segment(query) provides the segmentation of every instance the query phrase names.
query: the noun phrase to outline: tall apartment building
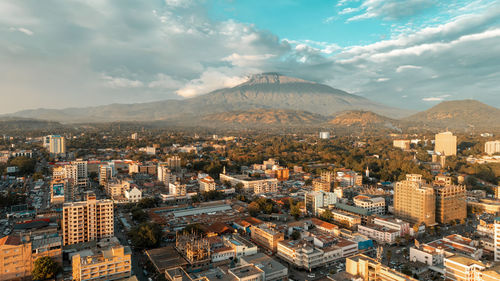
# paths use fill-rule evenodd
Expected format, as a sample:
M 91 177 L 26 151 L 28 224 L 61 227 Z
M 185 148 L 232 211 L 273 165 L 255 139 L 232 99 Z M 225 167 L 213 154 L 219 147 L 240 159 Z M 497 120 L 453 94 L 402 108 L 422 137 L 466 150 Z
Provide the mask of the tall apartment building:
M 436 200 L 436 210 L 435 215 L 436 221 L 443 224 L 448 223 L 452 221 L 465 219 L 467 216 L 466 187 L 463 185 L 455 185 L 451 184 L 451 177 L 439 177 L 439 175 L 433 183 L 435 192 Z
M 435 148 L 434 150 L 435 152 L 445 156 L 453 156 L 457 154 L 457 137 L 455 136 L 450 132 L 444 132 L 435 135 Z
M 76 165 L 77 169 L 77 176 L 79 179 L 82 178 L 87 178 L 88 176 L 88 161 L 78 160 L 76 161 L 72 161 L 71 163 L 72 165 Z
M 251 226 L 251 237 L 253 241 L 262 246 L 276 253 L 277 249 L 278 242 L 284 240 L 284 234 L 276 229 L 272 226 L 268 224 L 263 224 L 255 226 Z
M 158 166 L 157 171 L 157 175 L 158 181 L 159 181 L 163 182 L 165 186 L 167 186 L 171 183 L 174 183 L 176 180 L 176 176 L 172 173 L 170 168 L 169 168 L 168 164 L 164 163 L 160 163 Z
M 88 192 L 87 194 L 86 201 L 67 203 L 63 204 L 63 218 L 62 222 L 63 240 L 63 245 L 68 245 L 95 240 L 102 238 L 110 237 L 114 235 L 114 219 L 113 200 L 97 200 L 95 194 Z
M 176 156 L 169 157 L 166 162 L 169 168 L 174 169 L 179 169 L 181 166 L 181 158 L 179 156 L 175 155 Z
M 489 154 L 487 155 L 492 155 L 496 153 L 500 153 L 500 140 L 495 140 L 497 141 L 489 141 L 485 143 L 485 153 Z
M 436 202 L 434 190 L 430 185 L 426 184 L 421 175 L 413 174 L 409 174 L 404 181 L 397 182 L 394 191 L 394 213 L 396 216 L 414 223 L 424 223 L 428 226 L 435 224 L 435 214 Z
M 494 221 L 494 260 L 496 261 L 500 261 L 500 217 L 496 217 Z
M 316 191 L 312 191 L 305 194 L 305 204 L 306 210 L 315 215 L 319 215 L 319 209 L 325 207 L 327 207 L 336 203 L 337 202 L 337 198 L 336 194 L 332 192 Z
M 50 153 L 54 155 L 58 155 L 66 153 L 66 151 L 65 138 L 59 135 L 50 135 L 46 138 L 48 138 L 48 148 Z
M 107 182 L 114 176 L 114 165 L 104 164 L 99 166 L 99 184 L 103 186 L 106 186 Z
M 80 251 L 71 256 L 73 280 L 83 281 L 92 280 L 122 280 L 131 276 L 131 248 L 118 245 L 110 246 L 108 247 Z
M 385 214 L 385 199 L 381 197 L 370 197 L 362 195 L 359 195 L 353 198 L 353 199 L 355 206 L 368 210 L 370 213 L 375 214 L 381 215 Z

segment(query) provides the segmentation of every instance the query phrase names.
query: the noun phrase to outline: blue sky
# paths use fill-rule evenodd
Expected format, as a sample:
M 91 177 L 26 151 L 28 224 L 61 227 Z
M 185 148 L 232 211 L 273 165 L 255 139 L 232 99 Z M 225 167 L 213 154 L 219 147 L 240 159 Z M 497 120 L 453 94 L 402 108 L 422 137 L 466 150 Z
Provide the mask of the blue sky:
M 36 108 L 55 108 L 187 98 L 206 93 L 222 87 L 231 87 L 243 82 L 251 74 L 274 71 L 288 75 L 319 82 L 396 107 L 420 110 L 428 108 L 442 101 L 472 98 L 500 108 L 500 2 L 491 0 L 449 1 L 427 0 L 272 0 L 71 0 L 67 1 L 5 0 L 0 2 L 0 89 L 1 94 L 0 113 Z

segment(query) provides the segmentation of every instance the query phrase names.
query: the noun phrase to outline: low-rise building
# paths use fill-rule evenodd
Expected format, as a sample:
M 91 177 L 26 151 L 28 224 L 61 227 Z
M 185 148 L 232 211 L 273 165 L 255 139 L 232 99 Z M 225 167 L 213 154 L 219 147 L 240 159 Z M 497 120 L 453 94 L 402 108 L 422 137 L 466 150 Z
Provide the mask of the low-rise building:
M 128 246 L 114 245 L 112 247 L 89 249 L 77 252 L 71 255 L 72 270 L 73 280 L 85 281 L 88 280 L 117 280 L 124 279 L 131 276 L 131 251 Z
M 257 254 L 249 256 L 242 257 L 240 260 L 242 265 L 246 265 L 251 264 L 259 268 L 264 271 L 264 281 L 284 281 L 288 280 L 288 268 L 283 265 L 274 259 L 262 253 L 257 253 Z
M 399 236 L 399 232 L 397 230 L 389 228 L 385 226 L 374 224 L 368 224 L 364 225 L 359 225 L 358 228 L 358 232 L 361 234 L 365 235 L 370 238 L 375 240 L 380 243 L 394 244 Z
M 346 259 L 346 272 L 354 278 L 357 277 L 361 279 L 351 279 L 354 280 L 366 280 L 389 281 L 416 281 L 418 280 L 409 276 L 397 271 L 390 268 L 382 264 L 378 261 L 362 254 L 357 255 Z
M 385 210 L 386 206 L 385 203 L 385 199 L 381 197 L 370 197 L 362 195 L 359 195 L 353 198 L 353 199 L 355 206 L 368 210 L 371 213 L 377 215 L 381 215 L 385 214 Z
M 278 251 L 277 250 L 277 246 L 278 242 L 284 240 L 284 234 L 276 229 L 272 225 L 268 224 L 259 224 L 261 225 L 251 227 L 251 237 L 253 241 L 262 246 L 274 252 Z

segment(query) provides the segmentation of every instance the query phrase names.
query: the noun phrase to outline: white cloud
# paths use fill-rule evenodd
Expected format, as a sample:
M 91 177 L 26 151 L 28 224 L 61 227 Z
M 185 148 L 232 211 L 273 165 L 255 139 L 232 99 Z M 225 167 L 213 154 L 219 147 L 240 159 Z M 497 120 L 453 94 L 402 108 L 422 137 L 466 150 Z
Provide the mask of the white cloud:
M 377 17 L 380 17 L 386 19 L 399 19 L 403 18 L 417 14 L 430 7 L 434 4 L 432 0 L 407 0 L 403 1 L 397 0 L 365 0 L 358 9 L 363 10 L 362 14 L 354 16 L 348 19 L 348 21 L 353 21 Z
M 383 77 L 384 78 L 379 78 L 375 81 L 380 82 L 385 82 L 391 80 L 389 78 Z
M 17 31 L 25 34 L 29 36 L 35 35 L 34 34 L 34 32 L 26 28 L 18 27 L 19 28 L 11 27 L 10 30 L 15 31 Z
M 203 72 L 199 78 L 191 80 L 183 87 L 177 91 L 177 94 L 183 97 L 187 98 L 202 94 L 221 88 L 233 87 L 246 81 L 248 79 L 239 75 L 231 75 L 223 72 L 230 72 L 230 70 L 226 68 L 224 69 L 214 69 L 210 68 Z
M 116 88 L 114 89 L 121 88 L 136 88 L 141 87 L 144 85 L 141 81 L 128 79 L 127 78 L 119 77 L 114 77 L 106 75 L 101 76 L 105 81 L 105 85 L 110 88 Z
M 359 8 L 355 8 L 347 7 L 349 8 L 345 8 L 338 13 L 342 15 L 347 14 L 357 12 L 361 9 Z
M 168 75 L 162 73 L 158 73 L 156 79 L 147 84 L 149 88 L 167 89 L 171 89 L 176 90 L 183 86 L 182 82 L 175 79 Z
M 399 66 L 396 70 L 397 73 L 404 72 L 402 71 L 409 70 L 418 70 L 423 68 L 421 66 L 409 65 L 401 65 L 403 66 Z

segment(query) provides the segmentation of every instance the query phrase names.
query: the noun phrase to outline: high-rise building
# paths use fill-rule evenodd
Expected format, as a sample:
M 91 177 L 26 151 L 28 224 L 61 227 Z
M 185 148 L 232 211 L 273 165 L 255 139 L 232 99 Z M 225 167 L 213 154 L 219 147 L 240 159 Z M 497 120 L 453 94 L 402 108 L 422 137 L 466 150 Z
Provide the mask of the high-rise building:
M 166 163 L 161 163 L 158 165 L 157 172 L 157 176 L 159 181 L 163 182 L 165 186 L 167 186 L 171 183 L 173 183 L 176 181 L 176 177 L 171 171 L 169 167 Z
M 49 135 L 48 138 L 49 146 L 48 144 L 49 151 L 51 154 L 58 155 L 66 153 L 66 151 L 65 138 L 59 135 Z
M 175 155 L 176 156 L 169 157 L 167 160 L 167 166 L 172 169 L 179 169 L 181 166 L 181 158 L 179 156 Z
M 467 216 L 466 187 L 463 185 L 453 185 L 450 177 L 443 177 L 437 176 L 433 184 L 435 192 L 436 200 L 436 221 L 443 224 L 449 223 L 452 221 L 465 219 Z
M 99 170 L 99 184 L 103 186 L 106 186 L 106 184 L 114 175 L 114 166 L 112 165 L 100 165 Z
M 496 261 L 500 261 L 500 217 L 496 217 L 494 223 L 494 260 Z
M 409 174 L 404 181 L 397 182 L 394 191 L 394 212 L 396 216 L 414 223 L 424 223 L 428 226 L 435 224 L 435 212 L 436 202 L 434 190 L 430 185 L 426 184 L 421 175 L 413 174 Z
M 216 190 L 216 186 L 215 182 L 213 178 L 209 176 L 207 176 L 199 180 L 200 190 L 200 192 L 207 192 Z
M 489 154 L 487 155 L 492 155 L 500 152 L 500 140 L 495 140 L 497 141 L 489 141 L 485 143 L 485 153 Z
M 457 154 L 457 137 L 455 136 L 450 132 L 444 132 L 435 135 L 435 148 L 434 150 L 435 152 L 445 156 L 453 156 Z
M 95 194 L 89 191 L 86 196 L 86 201 L 67 203 L 63 204 L 63 218 L 62 222 L 63 240 L 63 245 L 68 245 L 95 240 L 101 238 L 112 237 L 114 234 L 114 221 L 113 200 L 97 200 Z
M 336 194 L 332 192 L 316 191 L 312 191 L 305 194 L 305 206 L 308 211 L 315 215 L 319 215 L 319 209 L 325 207 L 327 207 L 336 203 L 337 202 L 337 198 Z
M 330 137 L 330 133 L 325 131 L 323 131 L 319 133 L 319 138 L 322 139 L 329 139 Z

